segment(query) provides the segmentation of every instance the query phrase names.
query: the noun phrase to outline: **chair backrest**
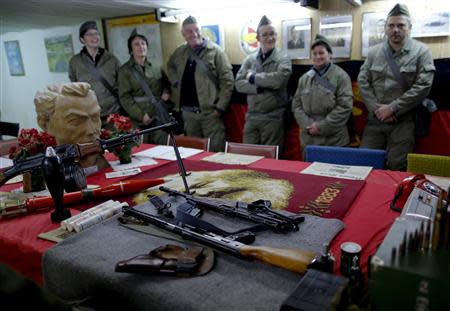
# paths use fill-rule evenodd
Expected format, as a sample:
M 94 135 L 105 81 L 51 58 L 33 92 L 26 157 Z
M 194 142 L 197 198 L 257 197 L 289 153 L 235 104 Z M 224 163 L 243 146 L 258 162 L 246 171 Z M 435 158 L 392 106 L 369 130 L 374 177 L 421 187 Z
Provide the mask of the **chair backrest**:
M 0 136 L 5 135 L 9 136 L 18 137 L 19 131 L 19 123 L 15 123 L 7 122 L 0 121 Z
M 209 151 L 210 143 L 210 138 L 203 138 L 190 136 L 180 135 L 174 135 L 175 138 L 177 146 L 182 147 L 193 148 L 202 150 L 207 151 Z M 170 145 L 170 137 L 169 135 L 167 145 Z
M 19 144 L 18 140 L 16 137 L 15 139 L 3 140 L 0 141 L 0 156 L 2 156 L 9 155 L 9 151 L 13 146 L 17 147 Z
M 305 161 L 310 162 L 322 162 L 336 164 L 348 165 L 371 166 L 377 169 L 383 169 L 385 166 L 385 158 L 386 154 L 385 150 L 374 149 L 358 148 L 344 147 L 326 146 L 308 145 L 305 149 Z
M 450 177 L 450 156 L 433 155 L 409 153 L 407 157 L 407 171 L 409 172 L 427 174 L 438 176 Z
M 232 153 L 250 155 L 262 156 L 268 158 L 278 159 L 279 149 L 278 145 L 261 145 L 249 144 L 230 142 L 226 142 L 225 149 L 225 153 Z

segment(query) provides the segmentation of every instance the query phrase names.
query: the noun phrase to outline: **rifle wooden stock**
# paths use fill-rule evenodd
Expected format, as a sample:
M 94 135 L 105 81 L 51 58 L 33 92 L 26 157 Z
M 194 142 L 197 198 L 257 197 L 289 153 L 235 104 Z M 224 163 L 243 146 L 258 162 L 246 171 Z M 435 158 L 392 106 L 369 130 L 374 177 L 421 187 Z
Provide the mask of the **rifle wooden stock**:
M 261 246 L 250 246 L 234 240 L 209 232 L 196 232 L 194 227 L 188 226 L 182 227 L 164 220 L 154 215 L 140 211 L 134 208 L 124 207 L 123 211 L 125 215 L 131 216 L 153 225 L 181 236 L 184 239 L 195 241 L 240 258 L 253 259 L 263 262 L 291 271 L 302 274 L 305 273 L 309 265 L 313 263 L 320 255 L 319 254 L 298 249 L 284 249 Z
M 263 262 L 291 271 L 302 274 L 305 273 L 308 267 L 317 255 L 316 253 L 306 251 L 299 249 L 284 249 L 267 247 L 250 246 L 246 245 L 239 248 L 240 255 L 246 258 L 251 258 Z

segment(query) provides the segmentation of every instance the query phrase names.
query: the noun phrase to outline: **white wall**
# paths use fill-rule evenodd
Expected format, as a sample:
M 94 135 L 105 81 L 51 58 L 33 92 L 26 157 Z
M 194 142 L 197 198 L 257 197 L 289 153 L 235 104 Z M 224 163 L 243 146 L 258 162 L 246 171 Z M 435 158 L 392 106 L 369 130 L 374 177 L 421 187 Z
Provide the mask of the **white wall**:
M 33 100 L 37 91 L 44 89 L 47 85 L 54 84 L 59 84 L 69 82 L 68 73 L 51 73 L 49 70 L 44 40 L 45 38 L 71 34 L 75 54 L 79 52 L 82 46 L 78 39 L 78 32 L 79 26 L 83 21 L 76 25 L 50 28 L 48 29 L 32 29 L 22 32 L 11 32 L 0 35 L 0 105 L 1 121 L 18 122 L 21 128 L 38 128 L 34 103 Z M 10 75 L 3 41 L 18 40 L 20 46 L 25 72 L 25 76 L 12 76 Z M 99 28 L 101 23 L 97 21 Z

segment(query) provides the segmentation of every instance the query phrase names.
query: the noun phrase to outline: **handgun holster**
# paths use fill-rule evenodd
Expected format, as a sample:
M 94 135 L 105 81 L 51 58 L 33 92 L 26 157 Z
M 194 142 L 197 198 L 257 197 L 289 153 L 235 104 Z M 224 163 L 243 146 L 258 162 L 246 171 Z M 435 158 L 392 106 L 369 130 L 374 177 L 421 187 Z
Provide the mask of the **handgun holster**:
M 214 264 L 214 252 L 210 249 L 197 246 L 193 246 L 186 248 L 180 246 L 168 244 L 157 248 L 153 250 L 148 254 L 140 255 L 134 257 L 130 259 L 118 262 L 115 269 L 116 272 L 120 272 L 144 274 L 161 274 L 179 276 L 199 276 L 208 273 L 212 268 Z

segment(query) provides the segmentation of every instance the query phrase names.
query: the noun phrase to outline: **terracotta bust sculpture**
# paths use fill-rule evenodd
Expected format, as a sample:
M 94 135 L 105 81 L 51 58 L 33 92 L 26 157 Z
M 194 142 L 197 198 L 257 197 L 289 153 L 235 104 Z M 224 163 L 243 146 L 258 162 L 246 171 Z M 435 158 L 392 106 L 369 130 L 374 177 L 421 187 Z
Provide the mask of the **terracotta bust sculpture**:
M 68 83 L 62 85 L 54 86 L 50 86 L 44 91 L 37 92 L 34 99 L 37 115 L 37 121 L 40 127 L 56 138 L 58 144 L 71 144 L 92 142 L 99 138 L 101 129 L 100 110 L 95 93 L 91 89 L 89 83 Z M 84 168 L 97 165 L 98 169 L 110 166 L 101 154 L 84 157 L 79 161 Z

